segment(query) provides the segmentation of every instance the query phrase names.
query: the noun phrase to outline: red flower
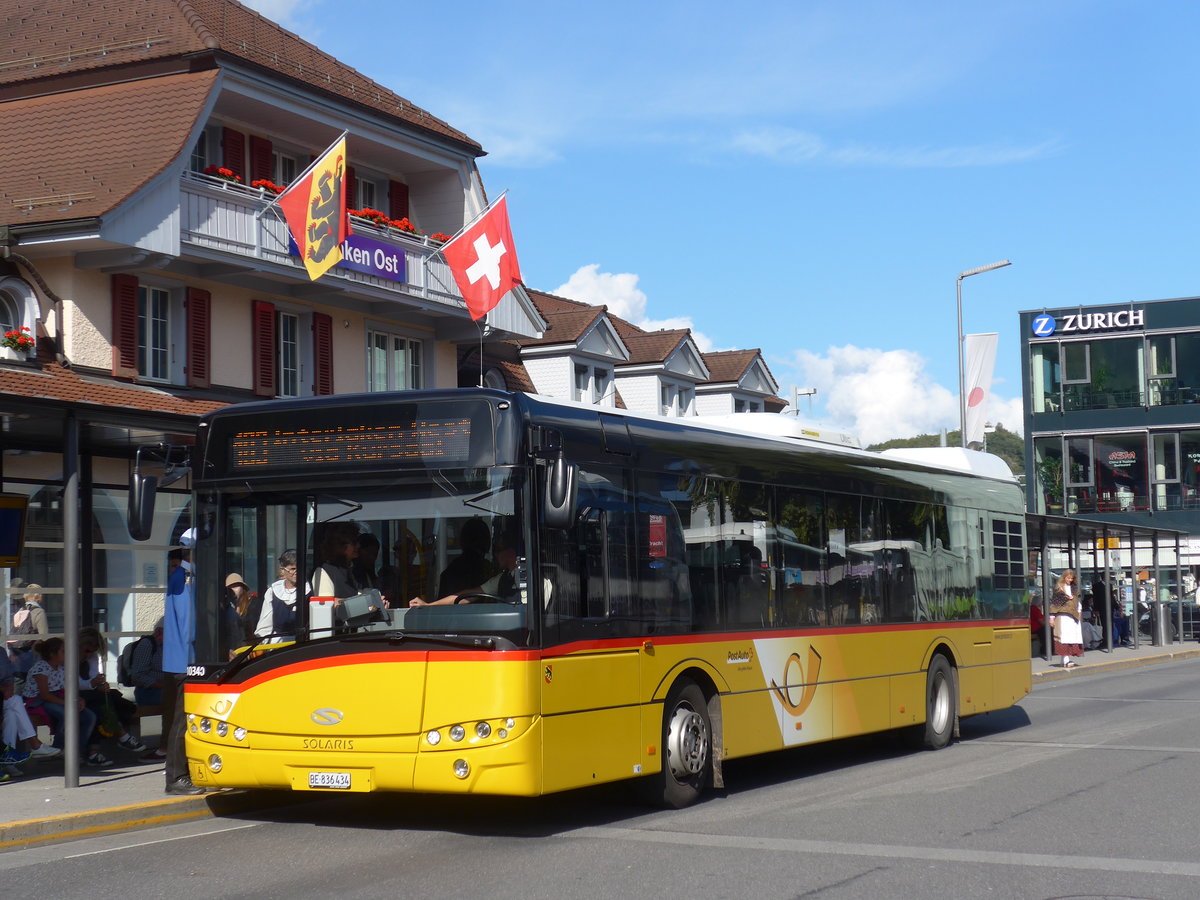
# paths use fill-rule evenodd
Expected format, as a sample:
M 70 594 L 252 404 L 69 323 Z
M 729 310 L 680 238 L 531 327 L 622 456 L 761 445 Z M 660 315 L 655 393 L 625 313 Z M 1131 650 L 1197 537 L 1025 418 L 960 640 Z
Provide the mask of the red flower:
M 251 182 L 251 187 L 263 189 L 272 193 L 277 194 L 281 193 L 285 189 L 268 179 L 258 179 Z
M 219 167 L 215 165 L 210 165 L 204 170 L 204 174 L 235 183 L 241 183 L 241 178 L 229 168 L 223 167 Z
M 28 352 L 35 348 L 35 341 L 30 333 L 30 329 L 25 326 L 21 326 L 20 328 L 6 331 L 0 345 L 12 350 Z
M 438 242 L 444 243 L 450 240 L 452 236 L 448 234 L 439 232 L 430 235 L 431 240 Z

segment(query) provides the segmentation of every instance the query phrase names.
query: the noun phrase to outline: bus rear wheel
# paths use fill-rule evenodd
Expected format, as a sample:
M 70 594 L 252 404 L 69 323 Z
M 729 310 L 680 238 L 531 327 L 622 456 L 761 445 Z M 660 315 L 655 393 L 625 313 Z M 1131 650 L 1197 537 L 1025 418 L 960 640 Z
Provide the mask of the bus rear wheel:
M 689 680 L 681 680 L 674 685 L 664 704 L 661 747 L 662 757 L 662 770 L 650 780 L 653 786 L 651 798 L 655 804 L 671 808 L 682 808 L 695 802 L 702 794 L 709 780 L 712 764 L 712 729 L 704 694 L 696 684 Z
M 938 750 L 947 746 L 952 738 L 957 717 L 957 705 L 955 691 L 955 681 L 952 667 L 944 655 L 938 654 L 933 657 L 927 673 L 926 698 L 926 719 L 923 725 L 915 726 L 912 735 L 914 744 L 923 749 Z

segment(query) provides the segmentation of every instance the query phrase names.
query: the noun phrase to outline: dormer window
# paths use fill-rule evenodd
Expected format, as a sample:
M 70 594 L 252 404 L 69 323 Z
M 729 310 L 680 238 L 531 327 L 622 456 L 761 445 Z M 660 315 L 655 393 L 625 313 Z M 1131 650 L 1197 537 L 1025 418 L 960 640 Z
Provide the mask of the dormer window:
M 576 364 L 574 368 L 575 378 L 574 399 L 579 402 L 607 406 L 613 405 L 612 398 L 612 382 L 613 374 L 610 368 L 603 366 L 595 366 L 587 364 Z

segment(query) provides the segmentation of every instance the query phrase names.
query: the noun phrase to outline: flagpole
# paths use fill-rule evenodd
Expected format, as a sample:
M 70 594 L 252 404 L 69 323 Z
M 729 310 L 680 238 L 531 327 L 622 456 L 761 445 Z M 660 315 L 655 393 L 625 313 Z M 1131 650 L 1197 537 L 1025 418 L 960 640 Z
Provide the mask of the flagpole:
M 259 219 L 269 210 L 273 209 L 292 186 L 299 183 L 312 172 L 316 165 L 328 154 L 331 149 L 348 136 L 348 130 L 344 130 L 324 151 L 316 155 L 306 168 L 299 175 L 294 178 L 288 188 L 273 197 L 266 206 L 257 212 L 254 218 Z

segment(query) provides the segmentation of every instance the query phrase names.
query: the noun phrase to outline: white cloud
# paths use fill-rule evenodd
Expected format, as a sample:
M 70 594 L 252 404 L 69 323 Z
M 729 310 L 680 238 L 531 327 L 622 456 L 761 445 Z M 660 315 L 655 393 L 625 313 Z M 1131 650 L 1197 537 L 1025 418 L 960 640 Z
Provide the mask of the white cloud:
M 599 271 L 599 264 L 586 264 L 575 271 L 566 283 L 554 289 L 551 293 L 594 305 L 605 305 L 611 313 L 647 331 L 684 328 L 691 329 L 693 338 L 702 352 L 710 352 L 714 347 L 712 340 L 704 334 L 696 330 L 690 317 L 674 317 L 658 320 L 646 316 L 647 296 L 638 286 L 639 276 L 632 273 L 611 273 Z
M 319 1 L 317 0 L 243 0 L 244 5 L 258 12 L 263 16 L 287 27 L 290 22 L 295 22 L 299 14 L 305 12 Z
M 796 368 L 801 386 L 817 388 L 814 409 L 823 409 L 825 418 L 835 427 L 856 434 L 864 445 L 958 428 L 959 408 L 956 393 L 936 383 L 925 369 L 926 361 L 920 354 L 905 350 L 882 350 L 847 346 L 829 347 L 823 355 L 800 349 L 789 364 Z M 989 409 L 988 421 L 1003 423 L 1006 429 L 1017 432 L 1022 430 L 1021 399 L 1004 399 L 993 394 Z
M 728 148 L 733 151 L 788 164 L 816 162 L 842 166 L 860 166 L 906 168 L 955 168 L 1006 165 L 1034 160 L 1061 153 L 1061 144 L 1056 138 L 1024 146 L 892 147 L 875 147 L 851 142 L 841 145 L 830 144 L 818 135 L 806 131 L 784 128 L 762 128 L 739 132 L 729 141 Z

